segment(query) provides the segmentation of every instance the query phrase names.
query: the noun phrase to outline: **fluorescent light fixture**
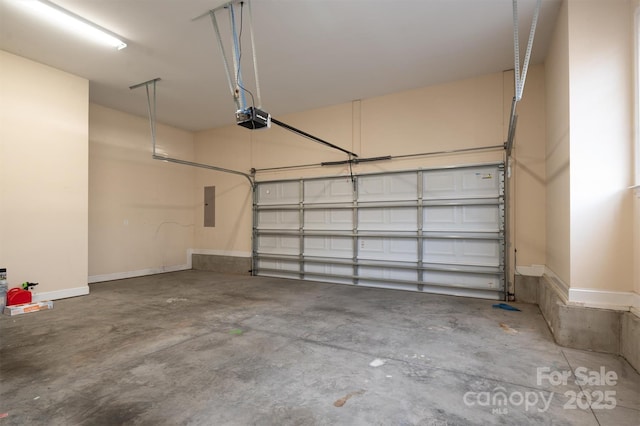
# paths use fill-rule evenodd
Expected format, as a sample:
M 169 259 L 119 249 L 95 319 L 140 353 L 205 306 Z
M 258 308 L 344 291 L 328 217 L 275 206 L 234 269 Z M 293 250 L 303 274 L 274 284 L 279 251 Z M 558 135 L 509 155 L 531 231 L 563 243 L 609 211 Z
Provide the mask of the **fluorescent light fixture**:
M 73 32 L 85 38 L 101 44 L 114 47 L 120 50 L 128 46 L 125 42 L 107 30 L 57 5 L 46 0 L 32 0 L 30 1 L 22 1 L 18 2 L 30 7 L 28 8 L 39 16 L 65 29 Z

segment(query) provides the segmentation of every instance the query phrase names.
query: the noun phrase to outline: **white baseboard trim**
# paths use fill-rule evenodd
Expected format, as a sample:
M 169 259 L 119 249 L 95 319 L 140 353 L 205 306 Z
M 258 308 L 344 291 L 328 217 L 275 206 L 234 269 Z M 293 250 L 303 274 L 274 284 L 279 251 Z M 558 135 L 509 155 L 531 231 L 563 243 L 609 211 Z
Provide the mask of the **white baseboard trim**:
M 533 264 L 528 266 L 516 266 L 516 273 L 520 275 L 527 276 L 542 277 L 545 272 L 545 265 L 539 265 Z
M 83 287 L 78 287 L 46 292 L 36 293 L 33 296 L 32 300 L 35 302 L 63 299 L 73 297 L 88 295 L 89 293 L 89 286 L 81 286 Z
M 546 266 L 543 277 L 556 292 L 565 304 L 575 306 L 623 311 L 632 311 L 640 312 L 640 294 L 633 292 L 626 292 L 599 290 L 578 288 L 571 288 L 550 269 Z
M 144 276 L 177 271 L 187 270 L 191 269 L 190 255 L 189 257 L 189 264 L 162 267 L 158 268 L 151 268 L 133 271 L 120 272 L 107 274 L 88 276 L 88 283 L 93 283 L 123 279 Z
M 562 280 L 549 268 L 545 267 L 543 278 L 548 282 L 550 286 L 558 295 L 565 304 L 568 303 L 569 297 L 569 285 Z
M 633 308 L 637 309 L 640 308 L 640 295 L 633 292 L 625 292 L 598 290 L 575 288 L 569 289 L 569 304 L 577 306 L 624 311 L 629 311 Z
M 195 254 L 209 255 L 226 256 L 248 258 L 252 256 L 252 252 L 238 251 L 232 251 L 209 249 L 195 249 L 191 248 L 187 249 L 186 258 L 186 263 L 181 265 L 167 266 L 130 271 L 88 276 L 88 283 L 93 283 L 117 280 L 137 277 L 157 274 L 162 273 L 173 272 L 192 269 L 192 255 Z

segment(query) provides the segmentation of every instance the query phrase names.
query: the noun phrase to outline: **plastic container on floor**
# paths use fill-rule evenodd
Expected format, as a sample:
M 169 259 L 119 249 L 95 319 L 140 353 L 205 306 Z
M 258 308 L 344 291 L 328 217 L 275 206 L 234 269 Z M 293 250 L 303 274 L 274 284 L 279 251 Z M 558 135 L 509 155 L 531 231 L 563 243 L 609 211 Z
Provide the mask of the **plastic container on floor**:
M 18 288 L 11 288 L 7 293 L 7 300 L 6 305 L 9 306 L 23 304 L 27 303 L 31 303 L 32 299 L 32 292 Z

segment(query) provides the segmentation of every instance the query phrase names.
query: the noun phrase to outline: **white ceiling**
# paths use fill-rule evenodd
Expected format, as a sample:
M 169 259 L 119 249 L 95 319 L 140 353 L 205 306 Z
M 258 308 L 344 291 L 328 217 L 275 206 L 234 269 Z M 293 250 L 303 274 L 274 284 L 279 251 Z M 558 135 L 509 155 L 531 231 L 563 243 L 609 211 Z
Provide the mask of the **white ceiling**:
M 263 109 L 275 116 L 466 78 L 513 68 L 512 0 L 253 0 L 252 5 Z M 210 19 L 191 20 L 220 4 L 224 0 L 53 0 L 59 5 L 123 37 L 129 46 L 120 51 L 88 42 L 27 13 L 18 3 L 31 0 L 0 0 L 0 49 L 40 62 L 88 79 L 91 102 L 146 117 L 146 94 L 144 88 L 129 91 L 129 86 L 159 77 L 157 110 L 158 121 L 193 131 L 234 123 L 235 107 L 228 86 L 221 57 Z M 561 0 L 543 0 L 531 63 L 543 62 Z M 525 48 L 536 0 L 519 0 L 521 53 Z M 250 57 L 249 37 L 243 38 L 244 58 Z M 245 78 L 252 65 L 243 63 Z M 245 36 L 248 22 L 245 14 Z

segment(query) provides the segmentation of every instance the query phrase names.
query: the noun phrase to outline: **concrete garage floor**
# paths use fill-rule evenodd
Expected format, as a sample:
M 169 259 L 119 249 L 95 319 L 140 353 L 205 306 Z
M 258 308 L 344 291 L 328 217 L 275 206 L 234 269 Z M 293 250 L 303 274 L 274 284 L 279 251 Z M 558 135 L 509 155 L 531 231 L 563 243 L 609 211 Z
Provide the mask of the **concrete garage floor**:
M 557 347 L 536 305 L 515 304 L 522 312 L 494 309 L 491 301 L 286 280 L 226 275 L 200 271 L 186 271 L 91 285 L 91 296 L 56 301 L 53 310 L 0 319 L 1 425 L 108 425 L 131 424 L 156 425 L 472 425 L 505 424 L 638 425 L 640 421 L 640 376 L 620 357 Z M 565 382 L 549 380 L 571 371 L 597 379 L 590 385 L 577 386 L 574 375 Z M 600 401 L 600 408 L 590 409 L 574 397 L 583 391 Z

